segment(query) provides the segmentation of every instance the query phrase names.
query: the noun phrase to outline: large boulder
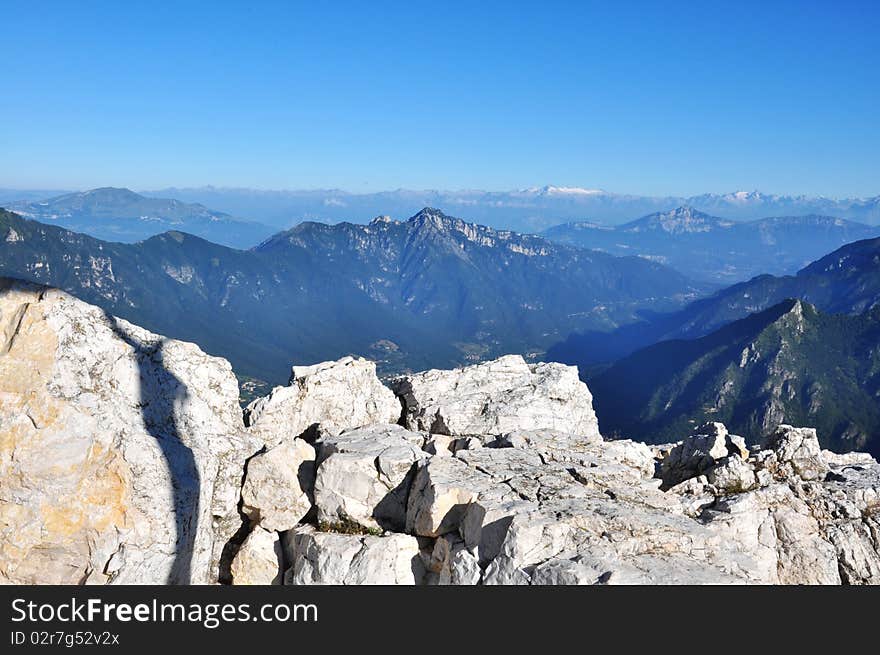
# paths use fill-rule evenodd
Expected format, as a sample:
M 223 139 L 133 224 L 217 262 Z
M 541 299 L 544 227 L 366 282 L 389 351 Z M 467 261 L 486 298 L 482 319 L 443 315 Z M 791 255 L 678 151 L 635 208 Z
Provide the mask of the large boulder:
M 838 569 L 842 582 L 849 584 L 880 584 L 880 488 L 880 467 L 874 459 L 864 454 L 851 453 L 845 456 L 834 456 L 827 461 L 830 470 L 821 484 L 813 482 L 795 486 L 809 506 L 811 513 L 820 524 L 820 535 L 832 545 L 836 554 Z
M 406 519 L 407 500 L 416 464 L 426 459 L 428 455 L 422 448 L 426 435 L 409 431 L 398 425 L 385 424 L 345 431 L 337 435 L 326 435 L 317 442 L 319 451 L 317 473 L 314 492 L 319 522 L 329 524 L 355 524 L 367 529 L 379 530 L 384 529 L 403 531 Z
M 672 487 L 688 479 L 705 473 L 723 459 L 732 456 L 743 458 L 748 456 L 744 440 L 740 437 L 730 434 L 724 424 L 717 422 L 709 422 L 700 426 L 688 437 L 673 447 L 662 460 L 660 474 L 666 487 Z
M 242 524 L 237 509 L 243 462 L 259 448 L 244 431 L 238 401 L 238 384 L 227 361 L 207 355 L 195 345 L 167 339 L 107 314 L 60 291 L 15 281 L 0 280 L 0 567 L 0 581 L 18 583 L 212 583 L 219 580 L 223 549 Z
M 285 533 L 284 542 L 286 559 L 292 564 L 285 574 L 284 583 L 293 585 L 314 584 L 355 585 L 405 585 L 422 584 L 425 574 L 417 538 L 403 534 L 390 534 L 386 536 L 366 536 L 320 532 L 311 527 L 305 526 Z
M 598 423 L 592 406 L 592 397 L 586 385 L 579 380 L 576 367 L 553 363 L 528 364 L 520 355 L 508 355 L 492 361 L 454 370 L 433 370 L 397 378 L 391 385 L 404 404 L 403 421 L 407 428 L 451 435 L 499 435 L 517 430 L 552 429 L 580 436 L 587 440 L 599 437 Z
M 231 564 L 231 581 L 233 585 L 281 585 L 284 565 L 282 548 L 279 534 L 256 526 L 249 534 L 239 548 Z
M 362 358 L 354 358 L 349 356 L 332 362 L 325 362 L 309 366 L 294 366 L 288 387 L 274 387 L 271 393 L 250 403 L 245 410 L 245 421 L 250 432 L 271 445 L 303 435 L 308 430 L 319 424 L 324 432 L 336 433 L 346 429 L 377 423 L 397 423 L 402 413 L 400 403 L 389 389 L 383 385 L 376 375 L 375 363 Z
M 491 478 L 469 467 L 458 458 L 444 457 L 435 457 L 418 469 L 409 492 L 406 516 L 406 531 L 414 534 L 427 537 L 436 537 L 457 530 L 470 503 L 477 498 L 480 492 L 487 489 L 493 482 Z
M 242 511 L 254 523 L 268 530 L 283 531 L 293 528 L 307 515 L 312 506 L 312 492 L 315 475 L 315 448 L 301 438 L 290 439 L 251 458 L 247 463 L 245 479 L 241 489 Z
M 737 456 L 730 456 L 722 459 L 719 463 L 708 470 L 706 476 L 707 483 L 713 485 L 717 491 L 724 493 L 734 493 L 748 491 L 760 485 L 760 479 L 753 465 L 747 461 Z
M 789 425 L 781 425 L 764 438 L 762 444 L 763 448 L 773 451 L 780 475 L 795 475 L 804 480 L 820 480 L 824 478 L 829 468 L 823 457 L 815 428 L 796 428 Z
M 481 581 L 482 572 L 477 557 L 467 548 L 465 543 L 458 535 L 448 534 L 434 540 L 433 546 L 422 550 L 422 557 L 426 570 L 424 583 L 428 585 L 476 585 Z

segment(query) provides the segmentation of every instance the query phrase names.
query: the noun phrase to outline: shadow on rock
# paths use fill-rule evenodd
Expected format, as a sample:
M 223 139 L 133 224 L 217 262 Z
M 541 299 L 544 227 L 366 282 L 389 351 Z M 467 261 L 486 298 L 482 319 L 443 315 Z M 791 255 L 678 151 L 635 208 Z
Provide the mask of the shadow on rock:
M 113 333 L 133 349 L 139 370 L 139 384 L 138 401 L 141 409 L 144 425 L 159 447 L 165 460 L 172 484 L 176 534 L 175 557 L 167 578 L 166 584 L 190 584 L 192 580 L 192 560 L 200 510 L 200 475 L 192 450 L 182 442 L 174 408 L 184 402 L 188 394 L 186 386 L 163 365 L 163 348 L 168 339 L 161 338 L 151 343 L 144 343 L 133 336 L 112 315 L 106 314 Z

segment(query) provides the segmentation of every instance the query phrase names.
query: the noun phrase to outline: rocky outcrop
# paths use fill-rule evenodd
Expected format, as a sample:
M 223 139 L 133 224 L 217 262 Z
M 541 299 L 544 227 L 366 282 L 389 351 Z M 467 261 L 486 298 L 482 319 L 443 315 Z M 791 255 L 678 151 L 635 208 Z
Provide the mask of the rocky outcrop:
M 244 419 L 252 434 L 271 444 L 303 435 L 306 431 L 319 425 L 325 432 L 336 433 L 342 430 L 377 423 L 397 423 L 401 414 L 401 405 L 392 392 L 378 380 L 374 363 L 362 358 L 345 357 L 335 362 L 326 362 L 309 366 L 294 366 L 288 387 L 275 387 L 268 396 L 253 401 L 245 410 Z
M 773 464 L 781 469 L 778 474 L 784 477 L 796 476 L 804 480 L 822 480 L 828 472 L 829 468 L 822 455 L 815 429 L 807 428 L 797 428 L 787 425 L 780 425 L 777 429 L 764 438 L 762 445 L 767 449 L 773 452 Z M 770 466 L 769 462 L 765 465 Z
M 245 426 L 230 365 L 189 344 L 168 340 L 116 319 L 59 291 L 4 280 L 0 291 L 0 582 L 35 583 L 431 584 L 644 584 L 667 583 L 880 584 L 880 465 L 867 455 L 822 452 L 815 430 L 781 425 L 753 449 L 719 423 L 704 424 L 682 441 L 654 447 L 627 440 L 604 441 L 597 432 L 589 391 L 570 368 L 509 357 L 453 371 L 431 371 L 397 380 L 397 397 L 377 379 L 371 363 L 350 358 L 294 370 L 293 383 L 248 406 Z
M 707 424 L 680 443 L 653 449 L 635 442 L 586 439 L 552 430 L 516 431 L 495 437 L 487 435 L 453 447 L 428 435 L 424 444 L 437 452 L 413 459 L 404 530 L 392 534 L 417 538 L 423 572 L 414 581 L 424 584 L 635 584 L 677 583 L 744 584 L 803 584 L 880 583 L 877 510 L 880 505 L 880 466 L 867 456 L 826 456 L 819 450 L 815 432 L 780 426 L 764 448 L 751 452 L 721 424 Z M 308 528 L 300 549 L 288 549 L 288 584 L 333 579 L 329 569 L 336 556 L 344 580 L 357 554 L 360 559 L 390 536 L 337 534 L 315 540 L 315 528 Z M 367 569 L 358 564 L 357 580 L 362 583 L 388 581 L 389 563 L 377 577 L 364 576 Z M 318 577 L 290 571 L 312 571 L 324 567 Z M 420 439 L 412 435 L 405 443 L 413 447 Z M 399 541 L 388 552 L 397 552 Z
M 764 448 L 743 459 L 737 454 L 722 458 L 707 468 L 705 474 L 685 481 L 669 490 L 671 494 L 702 499 L 691 507 L 696 518 L 723 537 L 735 549 L 750 554 L 756 565 L 754 572 L 761 582 L 772 584 L 880 584 L 878 550 L 880 486 L 880 464 L 864 455 L 837 456 L 820 450 L 815 430 L 782 425 L 765 440 Z M 692 438 L 700 441 L 706 435 L 700 434 Z
M 410 429 L 449 435 L 499 435 L 516 430 L 553 429 L 591 439 L 599 438 L 598 424 L 592 406 L 592 397 L 586 386 L 579 381 L 576 367 L 552 363 L 527 364 L 519 355 L 510 355 L 489 362 L 450 371 L 434 370 L 399 378 L 392 385 L 404 404 L 403 424 Z
M 0 567 L 0 581 L 16 583 L 215 583 L 224 547 L 241 525 L 237 505 L 244 461 L 260 447 L 244 430 L 238 403 L 238 385 L 228 362 L 207 355 L 194 345 L 167 339 L 115 318 L 60 291 L 9 280 L 0 280 Z
M 369 427 L 345 431 L 338 435 L 325 436 L 318 441 L 319 455 L 314 491 L 318 522 L 324 524 L 355 524 L 367 529 L 385 529 L 402 531 L 406 520 L 407 499 L 416 463 L 429 457 L 423 449 L 426 435 L 409 431 L 397 425 L 375 425 Z
M 671 448 L 667 456 L 662 459 L 661 476 L 665 486 L 669 487 L 701 474 L 713 468 L 715 464 L 732 456 L 740 458 L 748 457 L 748 452 L 743 437 L 728 434 L 727 428 L 721 423 L 711 422 L 701 426 L 687 439 Z

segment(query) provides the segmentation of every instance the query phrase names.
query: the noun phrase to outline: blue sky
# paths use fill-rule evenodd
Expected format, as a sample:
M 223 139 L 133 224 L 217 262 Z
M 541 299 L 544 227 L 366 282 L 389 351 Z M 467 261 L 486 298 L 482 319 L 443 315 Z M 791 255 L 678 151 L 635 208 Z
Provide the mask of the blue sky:
M 790 2 L 424 3 L 319 3 L 1 2 L 0 77 L 4 96 L 0 106 L 0 188 L 81 188 L 112 185 L 144 189 L 208 184 L 265 188 L 338 188 L 360 191 L 400 188 L 478 188 L 503 190 L 551 183 L 643 194 L 688 194 L 742 189 L 841 196 L 880 195 L 880 2 Z

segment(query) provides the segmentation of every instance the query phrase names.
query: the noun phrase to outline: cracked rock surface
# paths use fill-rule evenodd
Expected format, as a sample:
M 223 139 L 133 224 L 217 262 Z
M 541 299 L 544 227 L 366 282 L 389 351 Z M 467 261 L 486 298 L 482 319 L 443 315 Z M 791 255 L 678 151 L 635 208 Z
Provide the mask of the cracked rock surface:
M 598 425 L 592 406 L 592 396 L 586 386 L 579 381 L 576 367 L 552 363 L 527 364 L 520 355 L 508 355 L 492 361 L 454 370 L 433 370 L 399 378 L 391 385 L 404 404 L 403 424 L 408 428 L 449 435 L 498 435 L 520 429 L 557 429 L 589 439 L 599 437 Z
M 59 291 L 0 278 L 0 581 L 16 583 L 215 583 L 223 548 L 242 523 L 237 510 L 244 461 L 260 447 L 245 431 L 238 405 L 238 385 L 228 361 L 207 355 L 196 346 L 155 335 Z
M 599 433 L 589 391 L 571 366 L 528 363 L 516 355 L 452 371 L 432 371 L 406 376 L 385 388 L 371 363 L 353 357 L 295 369 L 291 382 L 240 411 L 237 385 L 229 364 L 188 344 L 153 335 L 56 290 L 0 280 L 0 583 L 443 584 L 880 584 L 880 465 L 867 454 L 821 451 L 815 430 L 781 425 L 753 449 L 719 423 L 703 424 L 677 442 L 654 447 L 627 440 L 604 441 Z
M 401 414 L 400 403 L 391 391 L 380 382 L 376 375 L 375 363 L 362 358 L 345 357 L 339 360 L 307 366 L 294 366 L 288 387 L 274 387 L 269 395 L 255 400 L 245 409 L 244 419 L 251 433 L 271 443 L 300 436 L 310 428 L 319 425 L 326 432 L 338 432 L 344 429 L 376 423 L 397 423 Z

